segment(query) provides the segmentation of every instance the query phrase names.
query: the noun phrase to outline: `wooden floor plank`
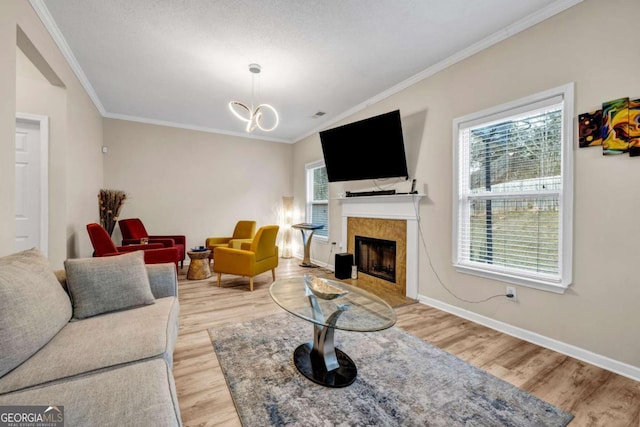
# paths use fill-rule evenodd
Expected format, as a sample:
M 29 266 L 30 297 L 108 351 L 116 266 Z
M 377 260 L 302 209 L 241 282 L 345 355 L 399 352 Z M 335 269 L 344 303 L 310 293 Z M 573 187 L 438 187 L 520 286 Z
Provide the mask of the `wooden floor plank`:
M 391 302 L 396 308 L 398 319 L 396 326 L 559 407 L 574 414 L 570 427 L 640 427 L 640 383 L 555 352 L 507 335 L 411 300 L 394 298 Z M 271 273 L 266 273 L 255 278 L 255 292 L 249 292 L 247 279 L 223 274 L 222 287 L 217 286 L 215 277 L 206 280 L 194 281 L 186 280 L 186 267 L 179 274 L 179 295 L 180 305 L 179 334 L 174 353 L 174 375 L 183 424 L 187 426 L 224 426 L 237 427 L 241 425 L 208 333 L 209 328 L 283 312 L 269 297 L 268 290 L 271 283 Z M 297 259 L 281 259 L 276 274 L 277 279 L 310 273 L 320 276 L 332 277 L 331 272 L 323 269 L 308 269 L 300 267 Z

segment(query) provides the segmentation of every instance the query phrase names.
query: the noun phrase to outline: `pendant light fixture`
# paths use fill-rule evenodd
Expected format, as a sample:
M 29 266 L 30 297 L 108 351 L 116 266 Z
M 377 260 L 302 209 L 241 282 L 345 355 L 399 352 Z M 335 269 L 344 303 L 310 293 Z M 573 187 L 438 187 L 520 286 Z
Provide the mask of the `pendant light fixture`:
M 238 101 L 233 101 L 229 103 L 229 108 L 234 115 L 239 119 L 247 123 L 246 127 L 246 131 L 250 133 L 257 127 L 261 130 L 268 132 L 273 130 L 279 125 L 279 117 L 277 112 L 274 107 L 268 104 L 259 104 L 254 110 L 255 81 L 257 76 L 261 71 L 261 65 L 253 63 L 249 65 L 249 70 L 252 74 L 251 106 L 250 107 Z M 270 127 L 264 127 L 262 123 L 264 116 L 265 118 L 264 112 L 270 111 L 274 118 L 274 124 Z

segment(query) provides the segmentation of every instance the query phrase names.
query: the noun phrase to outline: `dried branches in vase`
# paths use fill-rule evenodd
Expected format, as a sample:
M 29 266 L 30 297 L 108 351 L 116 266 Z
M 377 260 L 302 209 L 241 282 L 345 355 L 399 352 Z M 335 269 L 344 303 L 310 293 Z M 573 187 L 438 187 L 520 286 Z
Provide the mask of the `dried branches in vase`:
M 126 199 L 126 194 L 124 191 L 107 189 L 101 189 L 98 195 L 99 204 L 100 224 L 108 233 L 111 236 L 115 227 L 122 205 Z

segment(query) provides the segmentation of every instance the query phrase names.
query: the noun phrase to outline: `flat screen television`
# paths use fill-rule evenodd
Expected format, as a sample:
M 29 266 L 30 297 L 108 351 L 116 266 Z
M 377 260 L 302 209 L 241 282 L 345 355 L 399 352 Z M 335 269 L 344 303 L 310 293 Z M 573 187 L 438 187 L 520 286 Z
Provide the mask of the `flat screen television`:
M 408 180 L 408 173 L 401 122 L 400 113 L 398 110 L 320 132 L 320 138 L 329 182 L 348 181 L 403 177 Z

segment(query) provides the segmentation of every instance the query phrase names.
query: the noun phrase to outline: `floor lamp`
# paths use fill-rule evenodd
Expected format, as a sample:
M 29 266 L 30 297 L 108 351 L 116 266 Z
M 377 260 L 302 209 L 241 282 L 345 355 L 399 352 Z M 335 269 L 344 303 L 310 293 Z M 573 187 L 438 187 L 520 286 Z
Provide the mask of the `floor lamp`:
M 292 258 L 292 240 L 291 236 L 292 228 L 291 229 L 293 214 L 293 197 L 289 196 L 283 196 L 282 200 L 283 206 L 283 228 L 282 241 L 282 258 L 289 259 L 287 258 Z

